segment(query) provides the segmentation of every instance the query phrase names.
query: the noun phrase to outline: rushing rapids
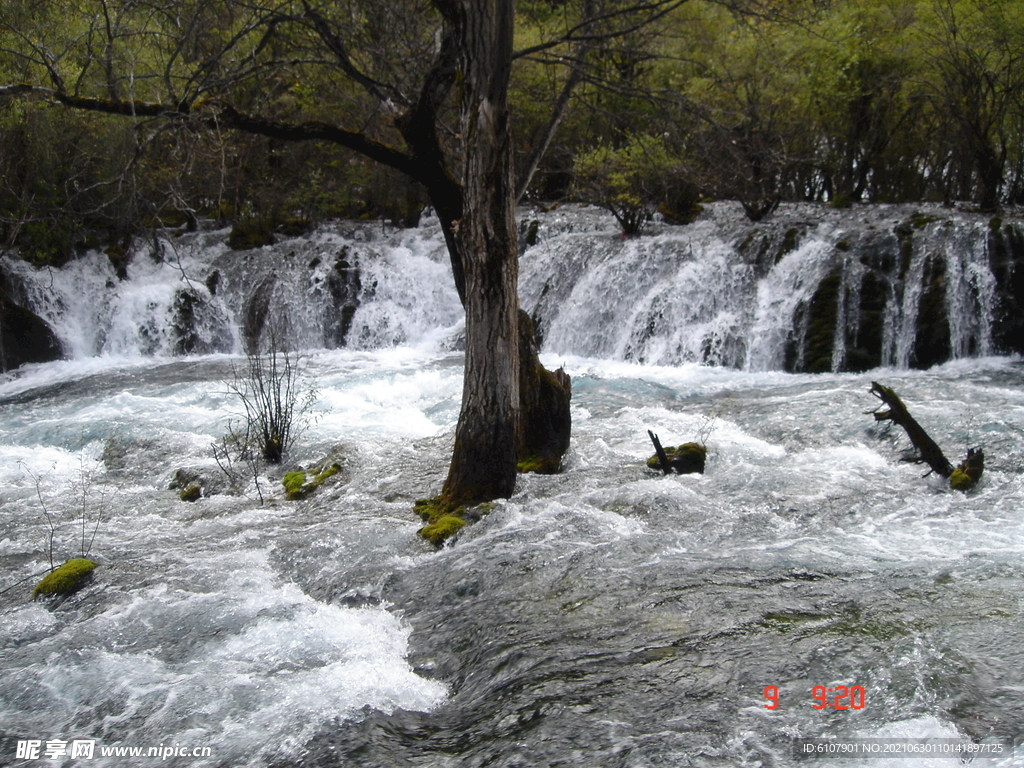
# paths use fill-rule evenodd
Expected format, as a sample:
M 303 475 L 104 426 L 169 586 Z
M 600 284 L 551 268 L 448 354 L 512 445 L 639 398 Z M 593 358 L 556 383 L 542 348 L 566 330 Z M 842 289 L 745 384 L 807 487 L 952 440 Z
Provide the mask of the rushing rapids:
M 924 368 L 947 360 L 1024 351 L 1024 227 L 1019 220 L 995 218 L 934 206 L 867 206 L 838 211 L 818 206 L 785 205 L 768 222 L 747 223 L 736 204 L 714 203 L 689 226 L 655 225 L 646 236 L 622 239 L 609 215 L 572 206 L 545 214 L 523 213 L 522 303 L 538 324 L 547 352 L 665 365 L 695 362 L 754 371 L 826 372 L 861 371 L 880 366 Z M 2 264 L 10 294 L 52 326 L 66 357 L 197 354 L 240 351 L 270 323 L 287 323 L 290 341 L 295 347 L 371 349 L 421 343 L 427 336 L 456 336 L 460 313 L 437 221 L 428 219 L 418 229 L 393 231 L 376 224 L 327 225 L 308 236 L 249 251 L 230 251 L 225 230 L 139 240 L 123 281 L 104 254 L 92 251 L 60 270 L 37 270 L 8 258 Z
M 589 210 L 547 213 L 523 250 L 522 302 L 540 322 L 548 367 L 564 363 L 573 378 L 573 443 L 562 475 L 522 475 L 515 493 L 438 551 L 419 538 L 412 505 L 443 482 L 460 400 L 459 310 L 437 227 L 395 232 L 368 225 L 339 225 L 258 251 L 230 253 L 221 232 L 190 234 L 141 247 L 122 281 L 95 252 L 49 274 L 6 262 L 7 286 L 53 327 L 69 360 L 29 365 L 0 377 L 0 764 L 68 764 L 75 741 L 95 750 L 81 765 L 125 766 L 116 750 L 158 750 L 148 761 L 175 766 L 369 766 L 865 767 L 905 765 L 902 758 L 831 757 L 817 746 L 933 750 L 922 766 L 1016 766 L 1024 762 L 1024 518 L 1024 368 L 1003 350 L 1011 334 L 1016 225 L 958 214 L 890 209 L 863 213 L 857 226 L 795 208 L 764 225 L 745 224 L 714 205 L 700 222 L 622 241 L 608 219 Z M 301 375 L 318 389 L 316 410 L 282 471 L 339 456 L 342 469 L 307 499 L 286 501 L 278 470 L 265 470 L 239 495 L 215 490 L 190 503 L 170 488 L 180 470 L 218 475 L 211 449 L 241 409 L 227 386 L 249 339 L 283 316 L 304 353 Z M 951 457 L 980 444 L 988 460 L 980 487 L 965 495 L 899 458 L 906 439 L 874 425 L 871 380 L 894 387 Z M 652 426 L 669 445 L 703 437 L 709 447 L 705 475 L 663 476 L 645 468 Z M 85 555 L 98 563 L 91 582 L 67 599 L 30 599 L 53 550 L 55 561 Z M 925 338 L 954 359 L 922 371 Z M 920 318 L 931 312 L 946 321 L 925 334 Z M 789 372 L 825 359 L 825 373 Z

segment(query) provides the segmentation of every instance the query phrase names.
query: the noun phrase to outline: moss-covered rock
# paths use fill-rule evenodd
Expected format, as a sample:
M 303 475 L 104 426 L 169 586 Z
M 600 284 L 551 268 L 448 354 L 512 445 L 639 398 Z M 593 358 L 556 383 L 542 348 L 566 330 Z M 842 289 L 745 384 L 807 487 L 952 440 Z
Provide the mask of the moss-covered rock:
M 449 506 L 445 504 L 438 498 L 425 498 L 414 501 L 414 511 L 426 522 L 431 522 L 440 518 L 440 517 L 453 511 Z
M 342 468 L 339 462 L 335 461 L 320 465 L 312 470 L 312 476 L 310 480 L 306 471 L 302 469 L 285 473 L 282 478 L 282 484 L 286 492 L 286 497 L 290 500 L 301 500 L 311 495 L 329 479 L 341 472 Z
M 86 583 L 91 576 L 98 563 L 84 558 L 75 558 L 69 560 L 52 571 L 39 582 L 33 590 L 32 599 L 34 600 L 41 596 L 68 595 L 74 592 Z
M 207 475 L 203 468 L 191 467 L 183 467 L 176 470 L 168 486 L 170 490 L 177 491 L 181 500 L 190 502 L 220 494 L 232 492 L 224 476 L 217 475 Z M 104 451 L 105 463 L 110 467 L 111 463 L 106 461 L 106 450 Z M 117 450 L 116 445 L 111 450 Z M 121 462 L 123 465 L 127 460 Z
M 963 462 L 954 469 L 949 478 L 951 487 L 955 490 L 964 491 L 970 490 L 980 481 L 984 468 L 984 452 L 979 448 L 977 449 L 969 449 L 967 457 Z
M 297 471 L 288 472 L 283 475 L 282 484 L 286 492 L 286 497 L 290 500 L 297 500 L 303 498 L 302 490 L 306 482 L 307 476 L 305 470 L 295 470 Z
M 179 491 L 179 497 L 182 501 L 189 502 L 195 502 L 201 498 L 203 489 L 201 483 L 197 482 L 193 482 Z
M 694 442 L 690 442 L 674 447 L 668 447 L 664 448 L 670 467 L 679 474 L 704 473 L 707 452 L 706 445 Z M 659 458 L 656 453 L 647 460 L 647 467 L 661 471 L 661 466 Z
M 439 547 L 450 538 L 454 536 L 467 524 L 476 522 L 496 508 L 497 504 L 489 501 L 471 506 L 458 506 L 446 501 L 442 497 L 418 499 L 414 504 L 414 510 L 427 525 L 419 530 L 420 535 L 435 546 Z
M 440 547 L 447 540 L 453 537 L 465 526 L 466 522 L 463 518 L 452 514 L 448 514 L 442 516 L 435 521 L 420 529 L 419 534 L 425 539 L 435 546 Z

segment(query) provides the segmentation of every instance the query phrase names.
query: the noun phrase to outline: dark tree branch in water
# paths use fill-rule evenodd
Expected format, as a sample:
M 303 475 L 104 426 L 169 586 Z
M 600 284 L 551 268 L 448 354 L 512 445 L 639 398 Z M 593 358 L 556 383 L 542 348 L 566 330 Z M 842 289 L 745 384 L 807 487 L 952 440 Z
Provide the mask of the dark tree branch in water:
M 919 460 L 928 464 L 932 470 L 944 478 L 949 478 L 953 471 L 953 467 L 935 442 L 911 415 L 895 391 L 876 382 L 872 382 L 870 392 L 881 400 L 888 407 L 888 411 L 876 409 L 873 413 L 876 420 L 881 421 L 886 420 L 891 421 L 903 427 L 919 454 Z
M 671 467 L 668 458 L 662 445 L 657 435 L 650 430 L 648 430 L 648 434 L 653 444 L 660 463 L 660 466 L 664 474 L 671 474 Z

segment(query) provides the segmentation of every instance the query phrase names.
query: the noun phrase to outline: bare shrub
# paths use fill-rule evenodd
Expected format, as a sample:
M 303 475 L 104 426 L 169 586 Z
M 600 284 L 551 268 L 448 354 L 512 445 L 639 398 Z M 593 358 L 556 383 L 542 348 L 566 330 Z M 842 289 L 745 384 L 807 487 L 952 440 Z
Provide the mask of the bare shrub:
M 229 422 L 227 433 L 214 447 L 214 458 L 236 490 L 242 485 L 243 476 L 252 477 L 262 504 L 263 497 L 259 482 L 260 471 L 265 464 L 281 464 L 296 439 L 308 425 L 311 410 L 317 398 L 316 387 L 303 380 L 301 373 L 301 356 L 290 350 L 285 340 L 287 321 L 267 323 L 262 338 L 252 345 L 246 355 L 246 364 L 243 370 L 235 369 L 233 377 L 227 384 L 228 391 L 237 397 L 243 411 L 240 420 Z

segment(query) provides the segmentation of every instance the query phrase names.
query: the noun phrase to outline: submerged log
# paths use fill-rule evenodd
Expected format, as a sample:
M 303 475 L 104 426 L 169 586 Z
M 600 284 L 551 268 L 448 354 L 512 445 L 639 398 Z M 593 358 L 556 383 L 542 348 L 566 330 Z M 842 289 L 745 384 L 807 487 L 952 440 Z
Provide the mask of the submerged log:
M 648 430 L 648 434 L 654 446 L 659 463 L 659 466 L 666 475 L 671 473 L 671 469 L 668 458 L 663 448 L 657 435 L 650 430 Z

